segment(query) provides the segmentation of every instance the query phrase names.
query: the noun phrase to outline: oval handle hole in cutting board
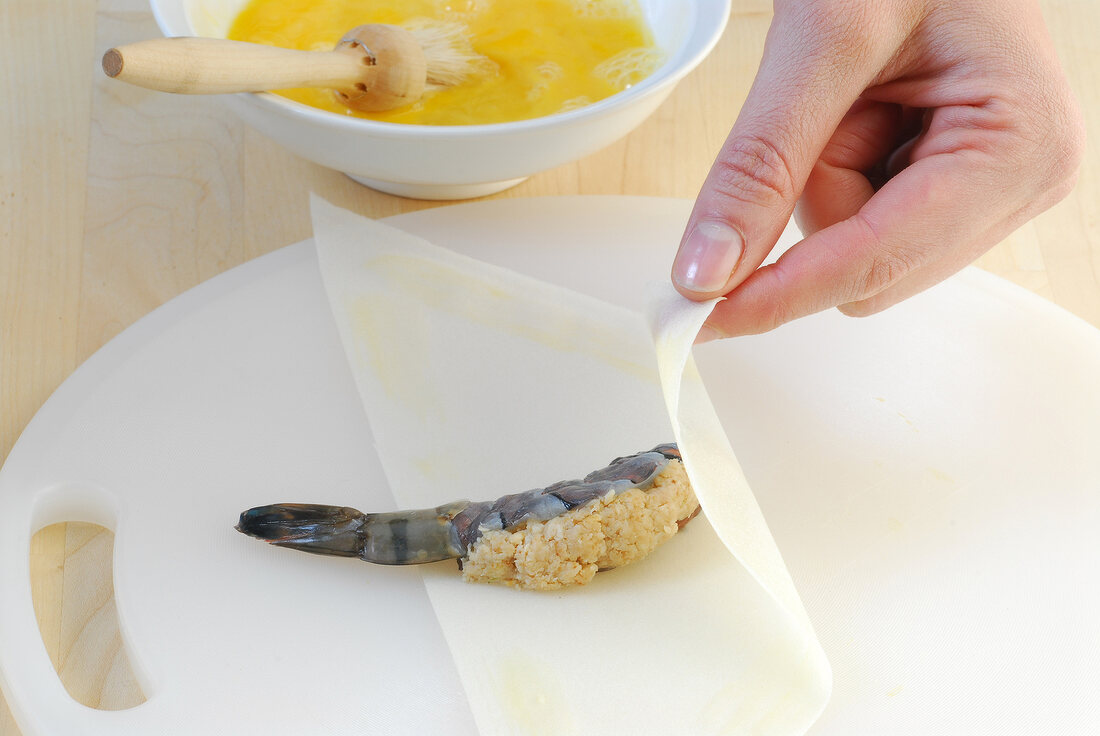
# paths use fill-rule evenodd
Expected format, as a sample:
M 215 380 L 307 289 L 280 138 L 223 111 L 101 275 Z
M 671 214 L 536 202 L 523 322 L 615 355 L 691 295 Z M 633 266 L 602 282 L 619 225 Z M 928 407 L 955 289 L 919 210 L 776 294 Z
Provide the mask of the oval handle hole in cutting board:
M 71 697 L 84 705 L 103 710 L 124 710 L 145 702 L 145 697 L 132 670 L 119 629 L 113 591 L 112 564 L 114 533 L 96 524 L 71 522 L 48 525 L 32 536 L 32 564 L 31 575 L 32 597 L 41 635 L 61 681 Z

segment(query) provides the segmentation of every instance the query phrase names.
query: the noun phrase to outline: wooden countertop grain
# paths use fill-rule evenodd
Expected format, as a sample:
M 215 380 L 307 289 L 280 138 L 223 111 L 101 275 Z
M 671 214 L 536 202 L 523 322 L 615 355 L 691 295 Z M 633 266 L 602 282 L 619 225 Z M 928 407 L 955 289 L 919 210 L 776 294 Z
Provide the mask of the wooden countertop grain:
M 366 189 L 340 174 L 300 160 L 245 127 L 215 99 L 164 95 L 108 81 L 99 70 L 99 57 L 110 46 L 160 35 L 143 0 L 7 0 L 0 4 L 0 67 L 5 70 L 0 119 L 0 459 L 6 457 L 20 432 L 49 395 L 90 354 L 155 307 L 228 268 L 309 236 L 308 195 L 310 191 L 373 218 L 442 204 L 401 199 Z M 632 194 L 690 198 L 695 195 L 752 82 L 771 13 L 770 2 L 735 0 L 729 27 L 715 51 L 641 128 L 601 152 L 533 177 L 496 198 L 581 194 Z M 31 557 L 33 594 L 44 642 L 70 693 L 84 704 L 107 708 L 129 707 L 143 699 L 123 652 L 114 614 L 110 569 L 111 533 L 85 523 L 48 526 L 33 538 Z M 979 266 L 1023 286 L 1100 328 L 1100 153 L 1090 145 L 1078 185 L 1069 198 L 1022 228 L 977 261 Z M 1100 48 L 1092 37 L 1100 21 L 1100 5 L 1090 0 L 1042 0 L 1044 14 L 1069 78 L 1085 109 L 1091 141 L 1100 140 Z M 20 733 L 8 708 L 0 701 L 0 735 Z

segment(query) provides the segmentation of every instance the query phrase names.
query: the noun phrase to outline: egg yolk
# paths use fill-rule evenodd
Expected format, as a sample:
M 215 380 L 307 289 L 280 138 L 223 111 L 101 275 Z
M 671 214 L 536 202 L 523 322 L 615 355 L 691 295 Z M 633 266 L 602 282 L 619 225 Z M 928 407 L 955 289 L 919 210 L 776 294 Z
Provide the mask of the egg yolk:
M 304 50 L 331 50 L 351 28 L 368 23 L 403 25 L 427 19 L 461 24 L 474 51 L 489 60 L 461 85 L 430 90 L 418 102 L 395 110 L 368 113 L 349 110 L 336 100 L 331 90 L 313 89 L 278 90 L 277 94 L 307 105 L 342 114 L 395 123 L 439 125 L 491 124 L 539 117 L 587 105 L 624 90 L 650 74 L 663 61 L 635 0 L 251 0 L 233 23 L 227 36 L 231 39 Z

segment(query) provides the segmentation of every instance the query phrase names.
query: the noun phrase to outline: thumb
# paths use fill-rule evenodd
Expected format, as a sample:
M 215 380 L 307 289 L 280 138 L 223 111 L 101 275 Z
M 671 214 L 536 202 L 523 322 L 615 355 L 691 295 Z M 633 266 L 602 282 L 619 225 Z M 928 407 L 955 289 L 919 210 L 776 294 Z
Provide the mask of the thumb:
M 778 8 L 768 35 L 761 65 L 739 117 L 702 186 L 673 265 L 672 278 L 679 291 L 690 299 L 709 299 L 731 291 L 763 262 L 783 231 L 815 162 L 842 118 L 873 77 L 867 45 L 871 32 L 849 18 L 821 13 L 809 18 L 820 3 L 801 3 Z

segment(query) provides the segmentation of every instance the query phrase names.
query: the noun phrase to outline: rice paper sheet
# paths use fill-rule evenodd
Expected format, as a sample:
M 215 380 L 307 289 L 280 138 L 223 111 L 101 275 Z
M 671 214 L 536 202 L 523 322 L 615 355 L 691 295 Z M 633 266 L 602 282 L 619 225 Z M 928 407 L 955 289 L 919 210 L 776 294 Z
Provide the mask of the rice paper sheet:
M 467 257 L 315 199 L 313 203 L 314 238 L 327 293 L 396 504 L 407 509 L 429 507 L 457 499 L 486 500 L 586 474 L 621 456 L 677 440 L 704 513 L 643 561 L 597 575 L 589 585 L 543 593 L 464 583 L 452 562 L 421 567 L 420 572 L 449 647 L 479 730 L 486 734 L 798 734 L 808 729 L 829 699 L 830 668 L 690 357 L 693 338 L 712 305 L 688 303 L 670 290 L 652 295 L 653 315 L 640 314 Z

